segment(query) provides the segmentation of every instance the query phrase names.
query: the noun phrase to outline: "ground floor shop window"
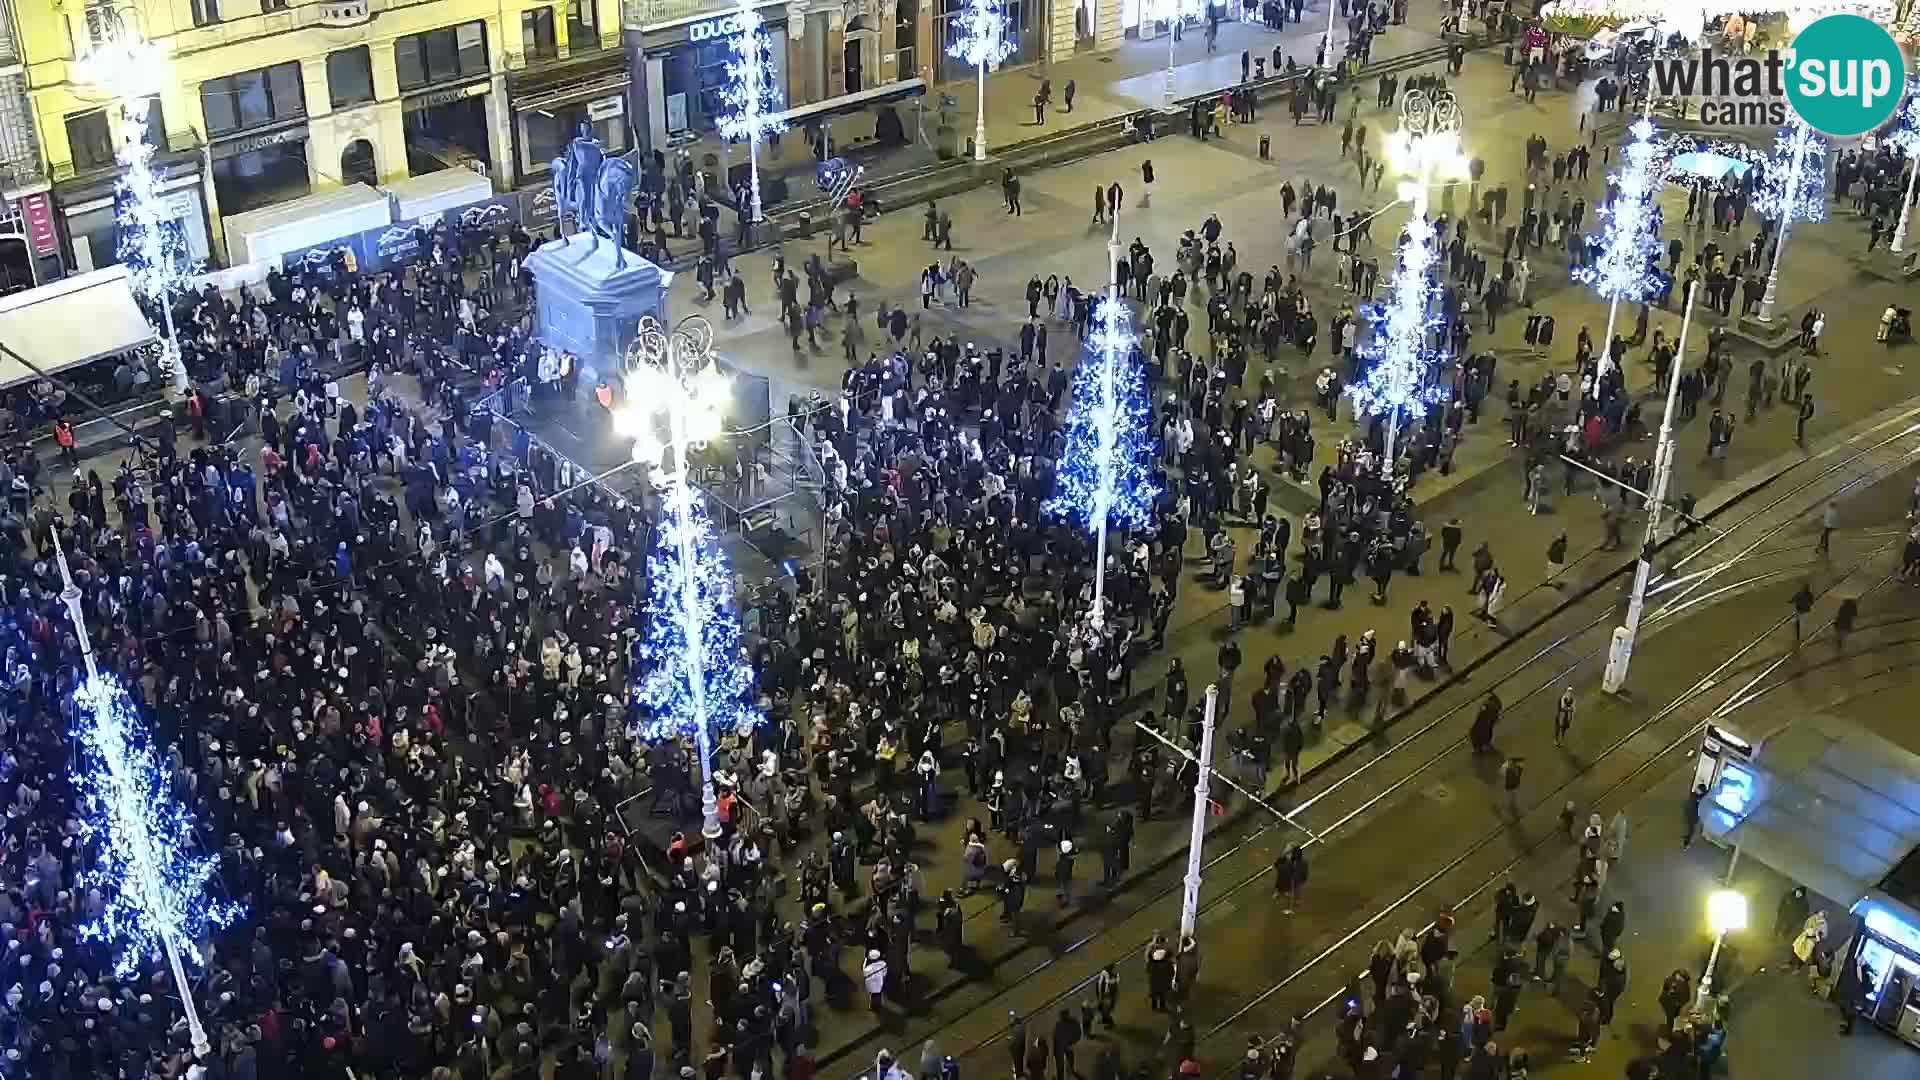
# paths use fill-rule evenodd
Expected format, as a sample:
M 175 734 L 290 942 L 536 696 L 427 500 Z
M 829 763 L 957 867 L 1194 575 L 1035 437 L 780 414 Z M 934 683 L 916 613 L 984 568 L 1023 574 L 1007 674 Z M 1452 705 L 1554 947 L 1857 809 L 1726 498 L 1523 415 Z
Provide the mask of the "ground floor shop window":
M 517 115 L 520 127 L 521 172 L 525 177 L 550 171 L 552 161 L 564 154 L 568 145 L 578 134 L 580 124 L 589 124 L 595 137 L 601 140 L 608 155 L 620 154 L 628 149 L 627 127 L 624 115 L 593 120 L 593 102 L 581 102 L 520 111 Z
M 217 159 L 213 163 L 214 185 L 222 215 L 232 215 L 279 203 L 311 192 L 306 143 L 303 139 Z
M 409 173 L 414 175 L 467 165 L 474 160 L 490 166 L 485 94 L 426 107 L 407 109 L 404 118 Z

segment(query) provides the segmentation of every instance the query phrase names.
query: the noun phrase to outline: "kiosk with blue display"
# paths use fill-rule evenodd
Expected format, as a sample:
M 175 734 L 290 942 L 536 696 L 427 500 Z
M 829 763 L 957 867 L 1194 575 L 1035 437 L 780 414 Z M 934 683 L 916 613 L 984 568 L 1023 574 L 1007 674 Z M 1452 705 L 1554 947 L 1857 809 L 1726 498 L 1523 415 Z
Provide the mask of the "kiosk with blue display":
M 1920 1048 L 1920 757 L 1847 719 L 1823 712 L 1794 718 L 1768 732 L 1743 731 L 1719 718 L 1708 723 L 1691 780 L 1707 790 L 1700 807 L 1702 835 L 1742 857 L 1755 859 L 1852 915 L 1851 935 L 1833 934 L 1836 997 L 1859 1006 L 1866 1018 Z M 1855 977 L 1856 959 L 1866 961 L 1866 985 Z

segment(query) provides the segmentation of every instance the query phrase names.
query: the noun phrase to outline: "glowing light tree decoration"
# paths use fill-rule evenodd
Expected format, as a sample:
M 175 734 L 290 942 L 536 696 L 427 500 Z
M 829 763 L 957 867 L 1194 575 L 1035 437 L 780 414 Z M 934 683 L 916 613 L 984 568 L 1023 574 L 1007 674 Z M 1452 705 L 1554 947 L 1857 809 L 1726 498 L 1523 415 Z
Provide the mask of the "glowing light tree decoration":
M 1754 208 L 1764 217 L 1777 222 L 1779 232 L 1758 313 L 1759 322 L 1771 323 L 1776 300 L 1780 269 L 1794 221 L 1822 222 L 1826 213 L 1826 138 L 1799 120 L 1796 114 L 1787 127 L 1778 134 L 1774 150 L 1767 163 L 1765 173 L 1754 194 Z
M 75 66 L 76 81 L 104 88 L 119 103 L 121 143 L 115 154 L 123 173 L 116 185 L 117 255 L 128 269 L 133 288 L 161 312 L 161 325 L 156 328 L 162 338 L 159 366 L 177 393 L 184 393 L 189 385 L 173 319 L 172 296 L 188 287 L 192 263 L 179 228 L 160 197 L 158 178 L 152 167 L 153 147 L 149 130 L 149 101 L 159 93 L 169 68 L 163 49 L 141 38 L 128 12 L 115 8 L 89 10 L 89 20 L 100 26 L 88 52 Z
M 1890 244 L 1891 253 L 1898 254 L 1904 253 L 1906 233 L 1912 204 L 1914 200 L 1916 179 L 1920 179 L 1920 78 L 1908 79 L 1906 98 L 1899 112 L 1886 130 L 1886 139 L 1908 160 L 1909 176 L 1902 200 L 1901 209 Z
M 985 118 L 986 76 L 990 67 L 997 67 L 1015 52 L 1015 44 L 1006 36 L 1009 22 L 1001 0 L 967 0 L 967 4 L 953 18 L 954 39 L 948 47 L 948 55 L 963 60 L 976 68 L 978 85 L 974 161 L 986 161 L 986 122 Z
M 1572 276 L 1609 301 L 1606 329 L 1602 339 L 1601 374 L 1605 374 L 1612 365 L 1612 344 L 1621 302 L 1644 303 L 1659 291 L 1663 282 L 1656 265 L 1662 249 L 1660 218 L 1656 198 L 1663 182 L 1660 174 L 1662 153 L 1653 123 L 1644 116 L 1629 128 L 1630 139 L 1621 156 L 1622 167 L 1613 174 L 1614 198 L 1597 212 L 1601 225 L 1602 250 L 1596 261 L 1574 271 Z
M 1434 270 L 1438 257 L 1438 236 L 1427 214 L 1432 183 L 1465 178 L 1468 164 L 1459 140 L 1460 112 L 1451 94 L 1414 91 L 1404 96 L 1400 126 L 1386 141 L 1387 156 L 1407 178 L 1399 186 L 1399 198 L 1412 204 L 1385 302 L 1368 315 L 1372 331 L 1361 353 L 1366 369 L 1362 379 L 1345 387 L 1356 413 L 1386 417 L 1382 475 L 1392 477 L 1398 428 L 1403 420 L 1416 420 L 1447 397 L 1444 389 L 1432 383 L 1432 371 L 1444 358 L 1444 349 L 1431 340 L 1443 320 L 1436 312 Z
M 82 939 L 105 944 L 114 951 L 116 973 L 124 979 L 134 977 L 149 959 L 164 954 L 178 991 L 195 1055 L 205 1059 L 212 1048 L 194 1003 L 187 967 L 205 964 L 199 945 L 212 931 L 233 925 L 244 911 L 239 905 L 216 899 L 208 889 L 218 869 L 218 857 L 198 855 L 191 848 L 192 814 L 174 796 L 172 767 L 153 746 L 123 686 L 98 671 L 77 589 L 56 533 L 56 558 L 63 580 L 62 602 L 67 607 L 83 660 L 86 681 L 74 692 L 78 762 L 71 775 L 79 796 L 82 835 L 96 861 L 80 878 L 81 885 L 99 891 L 104 903 L 96 917 L 79 928 Z
M 1043 509 L 1084 528 L 1095 538 L 1096 556 L 1093 605 L 1088 619 L 1095 630 L 1104 626 L 1104 580 L 1108 529 L 1115 524 L 1130 530 L 1146 526 L 1160 490 L 1152 472 L 1155 455 L 1150 391 L 1141 365 L 1133 358 L 1137 341 L 1127 303 L 1121 294 L 1115 272 L 1119 252 L 1117 212 L 1109 248 L 1109 290 L 1096 306 L 1088 350 L 1096 363 L 1079 365 L 1065 427 L 1066 447 L 1055 481 L 1055 491 Z
M 771 46 L 762 17 L 751 0 L 741 0 L 732 16 L 737 28 L 730 40 L 732 57 L 728 64 L 728 82 L 722 93 L 724 110 L 718 119 L 718 129 L 724 138 L 746 140 L 749 148 L 750 180 L 750 221 L 756 224 L 764 220 L 758 166 L 758 152 L 761 140 L 785 130 L 786 126 L 778 117 L 783 105 L 781 93 L 772 77 Z
M 714 361 L 712 324 L 695 315 L 668 330 L 646 318 L 628 354 L 629 373 L 625 379 L 626 404 L 613 414 L 617 432 L 634 438 L 633 461 L 650 466 L 663 492 L 661 516 L 649 565 L 651 592 L 643 623 L 642 652 L 650 667 L 636 694 L 647 715 L 637 722 L 636 734 L 648 741 L 692 736 L 700 762 L 704 835 L 711 841 L 722 834 L 712 771 L 714 731 L 751 729 L 761 718 L 744 700 L 753 678 L 740 648 L 740 628 L 733 602 L 731 571 L 688 470 L 688 454 L 718 436 L 731 386 Z

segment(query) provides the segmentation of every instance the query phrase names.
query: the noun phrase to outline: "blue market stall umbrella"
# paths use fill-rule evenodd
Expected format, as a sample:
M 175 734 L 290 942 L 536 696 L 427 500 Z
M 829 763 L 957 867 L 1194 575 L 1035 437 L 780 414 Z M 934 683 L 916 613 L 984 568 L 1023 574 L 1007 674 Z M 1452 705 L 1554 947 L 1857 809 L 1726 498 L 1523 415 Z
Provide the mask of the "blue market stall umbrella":
M 1670 164 L 1670 172 L 1716 181 L 1731 177 L 1740 177 L 1751 169 L 1750 163 L 1737 157 L 1713 151 L 1691 151 L 1674 156 Z

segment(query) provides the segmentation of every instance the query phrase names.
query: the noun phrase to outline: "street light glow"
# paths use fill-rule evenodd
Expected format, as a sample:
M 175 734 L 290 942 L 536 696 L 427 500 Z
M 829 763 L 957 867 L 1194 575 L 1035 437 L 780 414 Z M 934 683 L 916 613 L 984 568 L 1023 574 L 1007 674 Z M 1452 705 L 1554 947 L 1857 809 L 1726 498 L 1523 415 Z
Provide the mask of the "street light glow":
M 1744 894 L 1730 889 L 1721 889 L 1711 894 L 1707 901 L 1707 913 L 1709 924 L 1717 936 L 1744 930 L 1748 924 L 1748 901 Z

